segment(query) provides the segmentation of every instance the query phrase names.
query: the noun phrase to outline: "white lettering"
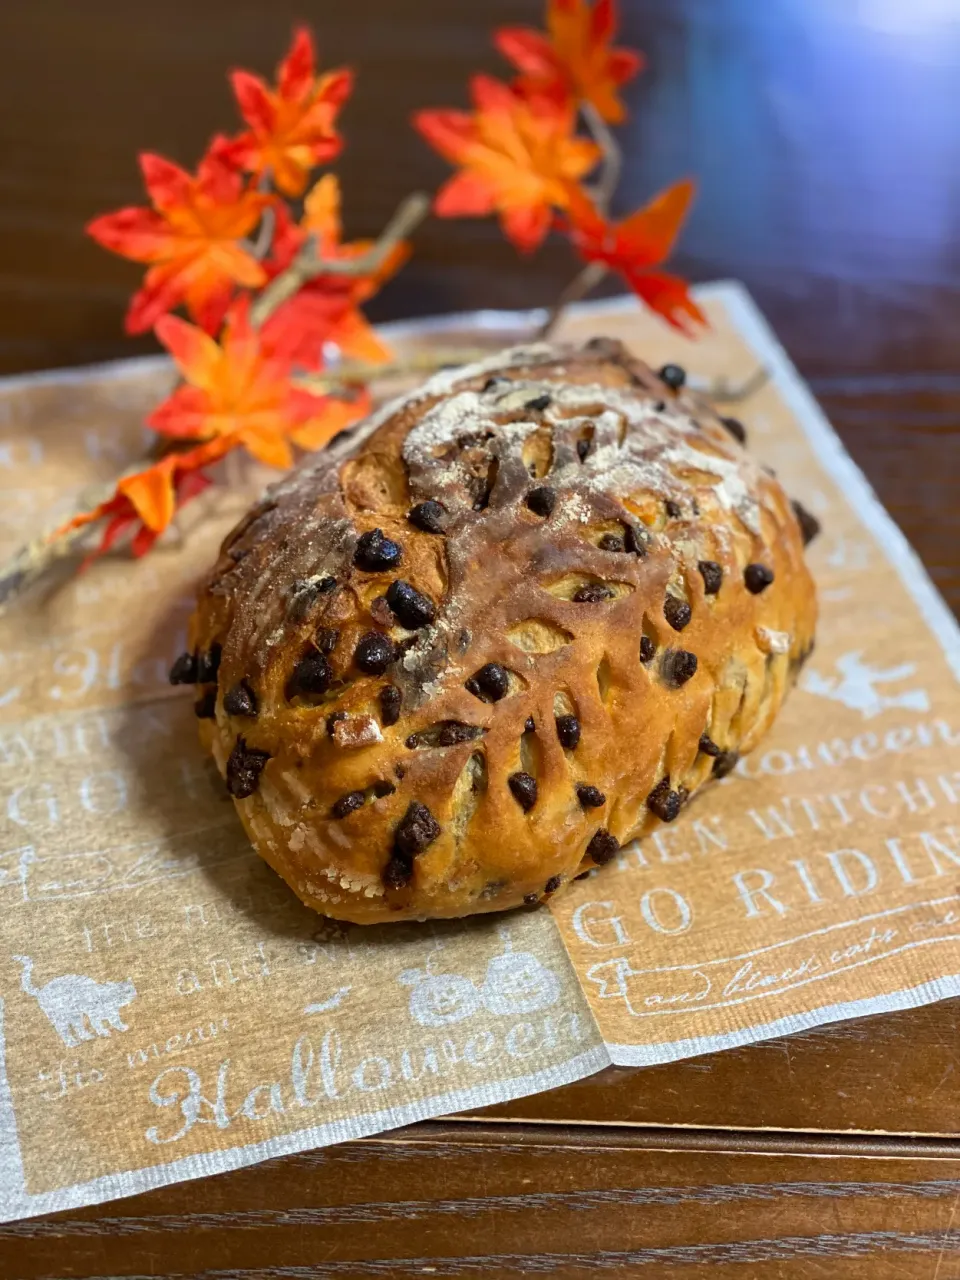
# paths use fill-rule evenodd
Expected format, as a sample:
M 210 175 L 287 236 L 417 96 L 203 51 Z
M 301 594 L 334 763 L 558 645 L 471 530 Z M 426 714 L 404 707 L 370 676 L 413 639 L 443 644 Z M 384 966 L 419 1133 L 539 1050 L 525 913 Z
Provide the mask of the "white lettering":
M 857 849 L 843 849 L 827 854 L 827 859 L 845 896 L 850 897 L 860 897 L 872 892 L 880 881 L 876 867 L 869 857 Z M 864 875 L 863 884 L 859 887 L 854 883 L 847 865 L 851 860 Z
M 640 909 L 644 920 L 650 928 L 661 934 L 674 935 L 688 931 L 692 920 L 692 911 L 686 900 L 677 892 L 669 888 L 659 887 L 645 892 L 640 901 Z M 660 917 L 663 910 L 668 911 L 673 918 L 672 922 L 666 922 Z M 661 896 L 668 901 L 658 909 L 657 902 Z
M 757 905 L 757 900 L 762 899 L 781 916 L 787 914 L 788 908 L 781 902 L 772 896 L 768 891 L 775 882 L 775 877 L 767 870 L 761 867 L 733 874 L 733 882 L 746 908 L 746 918 L 754 918 L 763 914 L 761 907 Z M 747 877 L 759 876 L 760 884 L 752 888 L 747 882 Z

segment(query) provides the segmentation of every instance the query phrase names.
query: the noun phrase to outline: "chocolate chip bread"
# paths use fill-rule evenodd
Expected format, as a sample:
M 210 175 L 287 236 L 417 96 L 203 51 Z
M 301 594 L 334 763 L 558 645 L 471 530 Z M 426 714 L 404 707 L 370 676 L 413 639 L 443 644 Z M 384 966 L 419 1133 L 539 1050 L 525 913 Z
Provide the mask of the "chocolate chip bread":
M 328 915 L 363 922 L 461 916 L 540 902 L 584 870 L 611 860 L 623 843 L 675 819 L 698 787 L 729 772 L 768 728 L 813 641 L 817 602 L 802 551 L 816 524 L 743 450 L 743 428 L 685 390 L 683 371 L 672 365 L 655 374 L 614 341 L 596 340 L 579 349 L 531 346 L 437 375 L 414 393 L 386 406 L 343 441 L 275 485 L 228 538 L 200 597 L 192 628 L 193 649 L 176 662 L 172 679 L 195 684 L 201 729 L 255 847 L 307 904 Z

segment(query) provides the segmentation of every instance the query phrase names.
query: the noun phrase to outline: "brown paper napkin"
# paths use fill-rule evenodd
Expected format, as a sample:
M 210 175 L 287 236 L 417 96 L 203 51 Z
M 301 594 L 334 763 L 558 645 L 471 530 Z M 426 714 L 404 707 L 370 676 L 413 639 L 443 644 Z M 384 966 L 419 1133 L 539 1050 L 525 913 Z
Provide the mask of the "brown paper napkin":
M 572 888 L 548 911 L 431 925 L 363 929 L 333 924 L 305 910 L 249 848 L 218 778 L 198 748 L 190 701 L 165 682 L 170 661 L 182 649 L 193 581 L 265 477 L 247 468 L 185 510 L 181 531 L 139 564 L 115 557 L 0 620 L 0 1220 L 67 1208 L 553 1087 L 615 1062 L 661 1062 L 855 1015 L 918 1004 L 960 992 L 960 724 L 957 628 L 909 548 L 872 496 L 744 292 L 729 284 L 701 291 L 715 328 L 695 345 L 664 331 L 627 300 L 581 307 L 567 325 L 569 336 L 620 335 L 653 363 L 676 358 L 700 376 L 745 376 L 763 362 L 774 380 L 741 408 L 755 450 L 827 525 L 812 553 L 824 610 L 817 651 L 770 738 L 681 820 Z M 170 383 L 163 361 L 139 361 L 0 383 L 0 549 L 9 551 L 84 485 L 111 476 L 142 451 L 142 417 Z M 405 349 L 476 333 L 479 323 L 523 329 L 523 318 L 486 317 L 393 327 L 396 344 Z

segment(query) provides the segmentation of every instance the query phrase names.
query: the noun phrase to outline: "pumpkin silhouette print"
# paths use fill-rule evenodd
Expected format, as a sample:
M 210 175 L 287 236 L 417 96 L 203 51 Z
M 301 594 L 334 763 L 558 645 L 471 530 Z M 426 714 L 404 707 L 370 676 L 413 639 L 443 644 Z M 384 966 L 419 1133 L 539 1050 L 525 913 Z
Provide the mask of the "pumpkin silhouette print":
M 494 1015 L 509 1015 L 530 1013 L 552 1006 L 560 998 L 560 984 L 555 974 L 530 952 L 513 952 L 509 934 L 502 928 L 500 932 L 505 948 L 503 953 L 494 957 L 489 961 L 484 982 L 480 990 L 480 999 L 487 1010 Z
M 76 1047 L 80 1042 L 98 1037 L 109 1037 L 112 1031 L 122 1032 L 129 1029 L 120 1016 L 120 1009 L 134 1000 L 137 994 L 133 981 L 101 982 L 82 975 L 68 974 L 52 979 L 39 988 L 32 982 L 33 962 L 28 956 L 12 956 L 21 966 L 21 987 L 26 994 L 34 998 L 66 1047 Z
M 421 1025 L 427 1027 L 440 1027 L 461 1021 L 474 1015 L 480 1009 L 480 996 L 475 985 L 470 979 L 451 973 L 434 973 L 432 967 L 437 952 L 432 952 L 428 958 L 425 970 L 407 969 L 399 975 L 399 982 L 412 988 L 409 1004 L 409 1015 Z

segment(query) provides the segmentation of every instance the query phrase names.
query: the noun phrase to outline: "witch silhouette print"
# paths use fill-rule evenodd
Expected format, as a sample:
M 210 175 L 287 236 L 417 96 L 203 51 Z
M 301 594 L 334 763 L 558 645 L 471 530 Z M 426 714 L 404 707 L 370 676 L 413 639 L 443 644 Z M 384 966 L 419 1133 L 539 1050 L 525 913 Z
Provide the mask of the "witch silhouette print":
M 92 1040 L 96 1036 L 107 1037 L 114 1031 L 122 1032 L 128 1029 L 119 1011 L 137 997 L 136 989 L 132 980 L 99 982 L 87 976 L 67 974 L 52 979 L 39 988 L 33 982 L 33 961 L 29 957 L 16 955 L 11 958 L 21 965 L 21 987 L 26 994 L 34 998 L 66 1047 L 76 1047 L 81 1041 Z

